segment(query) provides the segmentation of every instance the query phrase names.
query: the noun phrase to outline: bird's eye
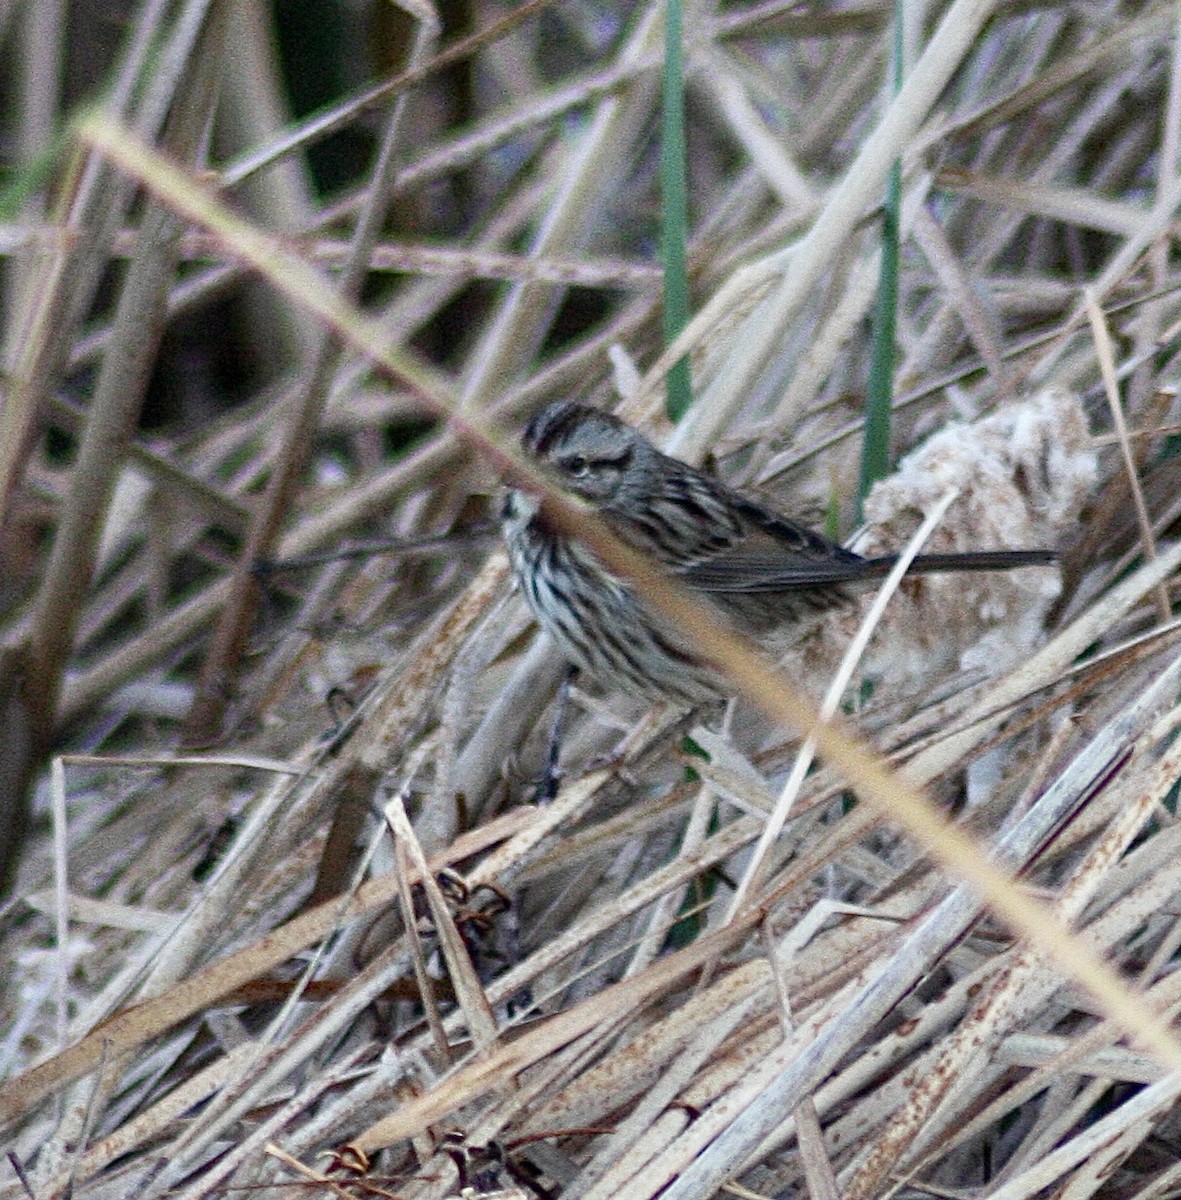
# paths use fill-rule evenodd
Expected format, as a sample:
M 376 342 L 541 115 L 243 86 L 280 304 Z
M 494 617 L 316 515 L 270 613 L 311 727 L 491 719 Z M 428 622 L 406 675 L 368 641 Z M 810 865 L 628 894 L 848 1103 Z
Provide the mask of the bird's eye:
M 575 477 L 584 477 L 589 471 L 590 465 L 586 457 L 581 455 L 574 455 L 567 459 L 564 465 L 568 473 Z

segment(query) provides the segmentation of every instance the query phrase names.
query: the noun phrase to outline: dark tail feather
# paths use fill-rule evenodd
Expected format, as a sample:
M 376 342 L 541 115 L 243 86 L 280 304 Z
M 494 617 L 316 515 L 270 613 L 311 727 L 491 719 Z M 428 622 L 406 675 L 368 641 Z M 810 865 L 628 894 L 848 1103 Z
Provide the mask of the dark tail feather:
M 1058 556 L 1053 550 L 1000 550 L 992 551 L 919 555 L 913 560 L 907 574 L 920 574 L 959 571 L 990 571 L 1049 565 L 1057 562 Z M 883 556 L 866 560 L 866 566 L 872 568 L 874 574 L 886 574 L 897 561 L 897 556 Z

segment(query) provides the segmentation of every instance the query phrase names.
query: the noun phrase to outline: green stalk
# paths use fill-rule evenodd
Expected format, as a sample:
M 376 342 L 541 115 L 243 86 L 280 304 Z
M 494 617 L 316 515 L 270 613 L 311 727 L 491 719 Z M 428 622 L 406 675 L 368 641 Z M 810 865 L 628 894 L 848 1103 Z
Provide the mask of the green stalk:
M 895 159 L 889 175 L 883 213 L 881 256 L 878 291 L 874 317 L 870 373 L 867 391 L 861 473 L 858 496 L 858 523 L 862 516 L 862 504 L 874 482 L 888 474 L 891 464 L 891 427 L 898 291 L 901 191 L 901 162 Z M 893 85 L 895 94 L 901 89 L 903 78 L 903 0 L 894 0 Z
M 661 247 L 664 270 L 664 336 L 666 346 L 677 337 L 689 320 L 689 296 L 686 255 L 688 232 L 688 213 L 683 62 L 683 13 L 681 0 L 666 0 L 666 40 L 664 64 L 661 180 L 662 184 L 662 216 Z M 687 356 L 678 360 L 669 371 L 666 381 L 666 412 L 674 422 L 684 415 L 692 402 L 690 364 Z

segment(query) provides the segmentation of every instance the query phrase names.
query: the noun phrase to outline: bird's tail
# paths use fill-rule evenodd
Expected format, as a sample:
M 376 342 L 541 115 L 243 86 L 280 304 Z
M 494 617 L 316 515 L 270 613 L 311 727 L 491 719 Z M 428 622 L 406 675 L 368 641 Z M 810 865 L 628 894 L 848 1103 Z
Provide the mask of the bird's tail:
M 1055 564 L 1058 558 L 1057 553 L 1051 550 L 997 550 L 989 551 L 954 553 L 937 553 L 916 556 L 908 570 L 907 574 L 919 574 L 966 571 L 997 571 Z M 866 564 L 874 574 L 886 574 L 898 560 L 896 554 L 866 559 Z

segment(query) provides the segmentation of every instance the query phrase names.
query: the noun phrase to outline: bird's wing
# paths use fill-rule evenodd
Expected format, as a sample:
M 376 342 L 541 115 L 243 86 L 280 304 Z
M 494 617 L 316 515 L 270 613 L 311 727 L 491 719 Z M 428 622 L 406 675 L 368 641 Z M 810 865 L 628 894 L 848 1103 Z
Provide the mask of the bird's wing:
M 674 573 L 689 587 L 707 592 L 730 593 L 781 592 L 837 585 L 862 577 L 866 573 L 867 561 L 827 538 L 742 497 L 735 496 L 743 526 L 743 535 L 713 554 L 682 566 Z

